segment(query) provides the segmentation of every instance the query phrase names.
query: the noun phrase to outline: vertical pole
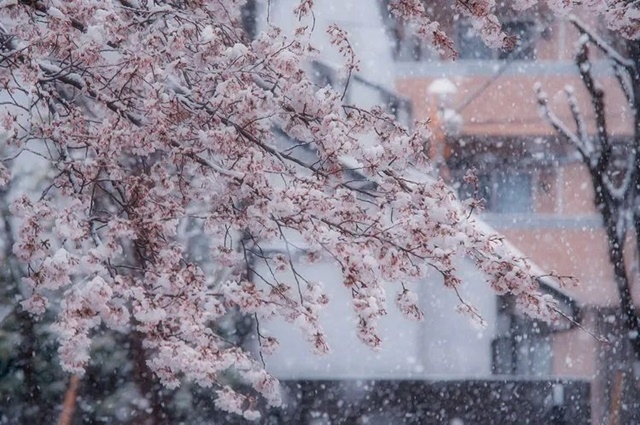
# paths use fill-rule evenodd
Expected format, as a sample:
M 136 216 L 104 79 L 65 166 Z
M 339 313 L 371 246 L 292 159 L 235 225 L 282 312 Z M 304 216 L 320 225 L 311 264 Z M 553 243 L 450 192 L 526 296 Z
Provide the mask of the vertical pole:
M 77 394 L 80 381 L 78 375 L 73 374 L 70 379 L 68 386 L 64 399 L 61 413 L 59 418 L 58 425 L 71 425 L 73 417 L 75 410 Z

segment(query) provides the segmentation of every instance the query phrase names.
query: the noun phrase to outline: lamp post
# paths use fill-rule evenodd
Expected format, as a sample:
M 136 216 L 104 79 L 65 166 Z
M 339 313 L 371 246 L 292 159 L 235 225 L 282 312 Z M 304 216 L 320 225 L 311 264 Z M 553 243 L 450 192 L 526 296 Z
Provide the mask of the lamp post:
M 462 128 L 462 118 L 452 106 L 452 101 L 458 90 L 457 86 L 447 78 L 440 78 L 433 81 L 429 86 L 427 90 L 432 105 L 435 100 L 435 108 L 436 113 L 433 119 L 434 124 L 433 129 L 434 133 L 433 142 L 430 148 L 430 154 L 434 163 L 434 168 L 438 174 L 444 177 L 443 174 L 446 169 L 445 165 L 444 150 L 447 142 L 450 137 L 456 137 L 460 135 Z

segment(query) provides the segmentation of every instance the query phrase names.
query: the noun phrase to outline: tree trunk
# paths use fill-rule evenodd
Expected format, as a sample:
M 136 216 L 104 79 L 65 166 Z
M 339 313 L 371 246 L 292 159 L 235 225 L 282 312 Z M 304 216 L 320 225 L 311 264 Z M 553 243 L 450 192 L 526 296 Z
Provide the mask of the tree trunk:
M 73 419 L 80 380 L 77 375 L 72 375 L 70 379 L 63 403 L 62 411 L 59 418 L 58 425 L 71 425 Z
M 136 418 L 136 424 L 145 425 L 169 425 L 169 417 L 166 408 L 166 402 L 165 398 L 162 394 L 162 388 L 160 384 L 154 376 L 147 364 L 147 353 L 143 346 L 143 337 L 139 332 L 133 331 L 129 334 L 130 351 L 133 363 L 133 378 L 142 396 L 146 399 L 149 404 L 149 408 L 142 411 L 143 413 Z

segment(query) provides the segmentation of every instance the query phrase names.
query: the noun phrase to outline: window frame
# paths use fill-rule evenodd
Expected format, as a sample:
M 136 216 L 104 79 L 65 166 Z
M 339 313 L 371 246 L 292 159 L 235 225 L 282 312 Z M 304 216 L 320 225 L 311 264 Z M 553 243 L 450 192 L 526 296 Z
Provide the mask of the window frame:
M 498 314 L 496 334 L 491 344 L 492 358 L 492 374 L 497 375 L 523 376 L 530 377 L 544 377 L 551 376 L 553 371 L 553 349 L 552 332 L 548 325 L 541 321 L 529 318 L 517 313 L 514 298 L 507 296 L 499 296 L 498 301 Z M 537 357 L 530 355 L 533 344 L 543 350 L 546 356 L 542 365 Z

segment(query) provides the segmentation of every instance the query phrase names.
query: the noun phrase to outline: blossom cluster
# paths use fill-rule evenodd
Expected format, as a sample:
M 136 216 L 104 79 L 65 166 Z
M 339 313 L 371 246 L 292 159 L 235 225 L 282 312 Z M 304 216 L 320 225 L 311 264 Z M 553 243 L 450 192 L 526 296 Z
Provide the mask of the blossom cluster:
M 42 192 L 16 197 L 11 211 L 20 226 L 13 252 L 26 265 L 24 282 L 31 294 L 22 305 L 36 315 L 57 304 L 61 362 L 66 370 L 81 374 L 89 358 L 92 335 L 102 326 L 124 332 L 139 332 L 150 355 L 148 365 L 165 385 L 175 388 L 184 378 L 217 389 L 219 407 L 255 419 L 255 399 L 235 392 L 221 377 L 231 368 L 271 404 L 279 404 L 276 382 L 252 356 L 222 337 L 211 325 L 235 309 L 259 319 L 280 316 L 299 328 L 318 354 L 329 350 L 318 316 L 328 301 L 321 284 L 297 268 L 293 250 L 273 252 L 267 246 L 304 244 L 305 261 L 331 261 L 342 271 L 343 283 L 351 291 L 359 338 L 374 348 L 382 343 L 375 323 L 387 310 L 387 292 L 396 292 L 395 304 L 407 317 L 422 318 L 417 299 L 402 283 L 419 282 L 431 268 L 441 272 L 446 286 L 457 292 L 460 282 L 454 260 L 461 255 L 473 259 L 498 294 L 511 294 L 533 315 L 553 319 L 555 302 L 541 293 L 526 261 L 505 250 L 500 239 L 482 230 L 444 182 L 429 177 L 425 145 L 430 133 L 423 123 L 409 131 L 380 108 L 365 109 L 343 104 L 344 94 L 315 84 L 304 68 L 317 52 L 307 37 L 312 28 L 301 26 L 291 35 L 271 26 L 250 41 L 242 28 L 242 1 L 40 0 L 27 2 L 0 2 L 0 96 L 9 99 L 0 114 L 8 159 L 0 170 L 0 183 L 11 184 L 10 165 L 26 155 L 42 162 L 47 171 Z M 488 43 L 496 47 L 504 41 L 490 0 L 458 0 L 457 7 L 473 18 Z M 392 12 L 424 24 L 421 31 L 440 49 L 451 50 L 453 45 L 417 0 L 392 1 Z M 344 31 L 332 26 L 330 38 L 346 59 L 349 76 L 359 66 Z M 255 274 L 256 260 L 278 272 L 276 282 Z M 301 1 L 297 15 L 312 13 L 313 1 Z M 266 351 L 277 346 L 274 337 L 259 335 Z M 357 171 L 367 186 L 346 178 L 348 171 Z M 314 161 L 304 160 L 297 150 L 314 153 Z M 282 147 L 281 138 L 296 141 L 293 147 Z M 473 311 L 461 298 L 462 311 Z

